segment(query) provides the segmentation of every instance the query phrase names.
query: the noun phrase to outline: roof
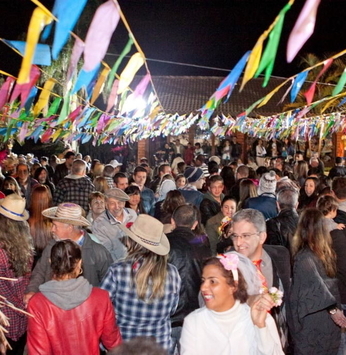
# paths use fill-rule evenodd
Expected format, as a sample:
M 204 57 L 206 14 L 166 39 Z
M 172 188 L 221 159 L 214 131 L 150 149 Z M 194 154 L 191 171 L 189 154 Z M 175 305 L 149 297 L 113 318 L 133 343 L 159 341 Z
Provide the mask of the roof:
M 195 112 L 205 104 L 218 87 L 224 77 L 208 76 L 153 76 L 152 79 L 159 98 L 164 109 L 167 114 L 173 114 L 178 113 L 179 115 L 188 114 Z M 234 117 L 243 112 L 258 100 L 270 92 L 287 79 L 271 78 L 266 88 L 262 88 L 263 78 L 257 78 L 249 81 L 245 86 L 242 92 L 239 94 L 239 84 L 234 90 L 228 102 L 220 104 L 215 112 L 217 115 L 224 114 L 228 116 L 230 115 Z M 278 104 L 287 89 L 287 83 L 285 87 L 281 88 L 266 105 L 253 111 L 248 115 L 254 117 L 257 115 L 270 116 L 282 112 L 283 106 L 289 101 L 285 100 L 283 104 Z

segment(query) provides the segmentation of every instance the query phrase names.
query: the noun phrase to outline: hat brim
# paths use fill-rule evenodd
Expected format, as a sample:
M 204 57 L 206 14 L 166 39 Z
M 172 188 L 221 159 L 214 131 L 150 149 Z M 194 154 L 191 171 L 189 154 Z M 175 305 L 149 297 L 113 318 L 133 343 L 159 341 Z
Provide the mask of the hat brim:
M 2 208 L 0 208 L 0 214 L 1 214 L 6 217 L 12 220 L 19 221 L 25 221 L 29 219 L 29 214 L 27 210 L 24 210 L 23 214 L 21 215 L 15 214 Z
M 144 247 L 158 255 L 163 255 L 163 256 L 168 254 L 170 250 L 170 245 L 169 241 L 167 237 L 163 232 L 161 236 L 160 244 L 157 246 L 147 243 L 141 238 L 132 232 L 132 231 L 121 224 L 117 226 L 128 236 L 133 240 Z
M 64 223 L 73 225 L 78 226 L 90 226 L 90 222 L 85 218 L 81 216 L 79 219 L 57 217 L 56 214 L 58 207 L 53 207 L 42 211 L 42 215 L 50 219 Z

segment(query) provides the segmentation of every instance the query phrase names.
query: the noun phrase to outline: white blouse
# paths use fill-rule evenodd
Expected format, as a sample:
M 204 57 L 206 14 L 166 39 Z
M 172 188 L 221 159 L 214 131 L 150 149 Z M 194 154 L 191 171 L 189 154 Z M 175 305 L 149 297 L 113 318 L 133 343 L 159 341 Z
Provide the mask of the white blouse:
M 233 307 L 229 310 L 225 312 L 216 312 L 209 310 L 205 307 L 196 310 L 185 318 L 180 342 L 181 346 L 181 355 L 251 355 L 284 355 L 275 323 L 269 313 L 266 320 L 266 327 L 259 328 L 253 324 L 251 317 L 251 311 L 249 306 L 236 301 Z

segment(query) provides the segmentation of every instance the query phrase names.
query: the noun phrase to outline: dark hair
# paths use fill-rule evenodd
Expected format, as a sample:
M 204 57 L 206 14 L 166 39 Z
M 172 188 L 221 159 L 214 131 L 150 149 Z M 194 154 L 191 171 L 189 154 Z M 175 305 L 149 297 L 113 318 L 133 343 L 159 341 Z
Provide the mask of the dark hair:
M 212 184 L 218 182 L 222 182 L 220 183 L 224 184 L 224 182 L 223 178 L 219 175 L 214 175 L 210 177 L 207 182 L 207 186 L 210 187 L 211 185 Z
M 176 208 L 173 213 L 172 218 L 174 221 L 177 227 L 184 227 L 191 228 L 193 225 L 197 220 L 197 214 L 192 205 L 181 205 Z
M 257 177 L 259 178 L 270 170 L 267 169 L 267 167 L 263 166 L 259 166 L 256 170 Z
M 325 216 L 331 212 L 336 211 L 338 208 L 338 203 L 336 199 L 333 196 L 329 195 L 323 195 L 325 196 L 320 196 L 317 201 L 317 205 L 316 206 L 323 214 Z
M 336 157 L 335 160 L 335 164 L 338 164 L 342 163 L 343 159 L 342 157 Z
M 221 171 L 220 174 L 220 175 L 223 179 L 227 190 L 230 190 L 231 188 L 235 183 L 235 178 L 233 169 L 229 166 L 224 166 Z
M 346 177 L 335 177 L 332 182 L 332 189 L 335 195 L 338 199 L 346 199 Z
M 170 164 L 166 163 L 162 163 L 162 165 L 161 163 L 158 170 L 159 174 L 160 172 L 164 172 L 165 168 L 166 167 L 170 167 Z
M 76 154 L 74 152 L 70 151 L 68 151 L 64 156 L 65 159 L 69 159 L 71 156 L 75 156 Z
M 134 170 L 133 175 L 135 175 L 139 172 L 143 172 L 147 173 L 147 170 L 142 166 L 137 166 Z
M 213 161 L 209 161 L 208 164 L 208 171 L 210 175 L 217 173 L 218 173 L 219 169 L 218 171 L 218 166 L 217 162 Z
M 124 173 L 118 172 L 120 173 L 116 173 L 113 178 L 113 181 L 116 183 L 114 184 L 118 184 L 118 180 L 121 178 L 127 178 L 127 177 Z
M 236 287 L 236 290 L 233 295 L 235 299 L 240 301 L 240 303 L 244 303 L 246 302 L 248 298 L 247 287 L 245 280 L 242 274 L 238 268 L 238 282 L 235 282 L 234 280 L 232 271 L 228 270 L 226 270 L 220 261 L 220 259 L 216 257 L 214 257 L 207 259 L 204 263 L 203 268 L 209 265 L 217 266 L 222 273 L 222 276 L 225 277 L 227 284 L 231 286 Z
M 330 233 L 328 233 L 323 222 L 323 214 L 315 208 L 306 208 L 301 214 L 298 223 L 295 235 L 294 234 L 292 245 L 292 251 L 294 256 L 301 250 L 307 248 L 311 250 L 318 258 L 322 263 L 328 276 L 331 277 L 335 277 L 336 271 L 336 256 L 332 246 L 332 239 Z
M 34 180 L 35 178 L 38 182 L 39 181 L 38 179 L 40 174 L 41 174 L 42 171 L 45 171 L 47 173 L 46 180 L 46 181 L 49 180 L 49 174 L 46 168 L 41 166 L 39 167 L 35 170 L 34 176 Z
M 111 350 L 106 354 L 110 355 L 167 355 L 167 353 L 156 341 L 154 337 L 148 337 L 143 336 L 139 337 L 136 337 L 124 342 L 115 348 Z
M 75 270 L 77 263 L 81 260 L 82 256 L 81 253 L 81 249 L 78 244 L 68 239 L 62 240 L 56 242 L 51 250 L 51 267 L 54 277 L 61 277 L 65 275 L 71 274 Z
M 234 201 L 237 207 L 237 202 L 235 198 L 229 195 L 226 195 L 223 199 L 221 203 L 221 207 L 223 207 L 224 203 L 228 201 Z
M 164 214 L 168 214 L 171 216 L 177 207 L 181 206 L 186 204 L 185 198 L 179 190 L 172 190 L 167 193 L 167 194 L 165 199 L 161 205 L 161 210 Z
M 129 196 L 133 195 L 137 195 L 141 196 L 140 190 L 138 186 L 134 185 L 130 185 L 123 191 Z M 138 204 L 138 210 L 140 214 L 144 214 L 145 212 L 144 208 L 143 207 L 142 198 L 140 198 L 140 200 Z M 130 201 L 126 201 L 125 203 L 125 207 L 130 208 L 131 208 L 130 203 Z

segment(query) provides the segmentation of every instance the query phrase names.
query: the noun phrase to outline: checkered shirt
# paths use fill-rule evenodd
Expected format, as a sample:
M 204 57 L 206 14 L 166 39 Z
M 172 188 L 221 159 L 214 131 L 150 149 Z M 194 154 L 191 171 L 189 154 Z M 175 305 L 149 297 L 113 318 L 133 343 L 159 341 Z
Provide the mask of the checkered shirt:
M 109 188 L 110 189 L 111 189 L 115 188 L 114 182 L 112 177 L 107 177 L 106 175 L 105 179 Z
M 16 281 L 12 281 L 0 280 L 0 295 L 4 297 L 17 308 L 25 310 L 25 307 L 23 302 L 24 292 L 29 283 L 31 272 L 22 277 L 16 277 L 14 272 L 11 268 L 7 254 L 3 249 L 0 249 L 0 276 L 3 277 L 19 279 Z M 26 331 L 27 327 L 27 316 L 6 306 L 0 309 L 9 319 L 10 326 L 5 328 L 9 331 L 6 336 L 14 341 L 18 340 Z
M 54 196 L 54 206 L 64 202 L 70 202 L 75 203 L 79 205 L 88 213 L 89 207 L 88 199 L 91 192 L 95 191 L 95 187 L 89 178 L 85 176 L 79 179 L 62 178 L 57 185 Z
M 171 332 L 170 315 L 174 313 L 178 304 L 181 282 L 179 274 L 175 266 L 168 264 L 167 269 L 167 279 L 165 285 L 165 291 L 164 295 L 161 299 L 157 299 L 150 303 L 146 303 L 137 297 L 136 288 L 131 278 L 132 266 L 132 262 L 128 260 L 116 262 L 111 266 L 102 282 L 100 287 L 108 291 L 116 313 L 117 323 L 120 329 L 123 339 L 126 340 L 139 336 L 155 337 L 157 342 L 162 345 L 165 349 L 170 349 L 172 345 Z M 151 291 L 148 290 L 148 296 Z

